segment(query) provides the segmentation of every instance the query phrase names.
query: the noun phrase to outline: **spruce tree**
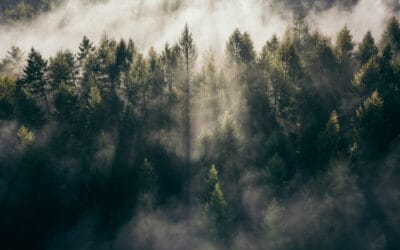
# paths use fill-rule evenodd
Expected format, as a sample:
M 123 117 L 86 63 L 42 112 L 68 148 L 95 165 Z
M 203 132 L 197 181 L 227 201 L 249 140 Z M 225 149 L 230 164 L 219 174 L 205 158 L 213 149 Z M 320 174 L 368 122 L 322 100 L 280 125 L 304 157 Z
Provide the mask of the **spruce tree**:
M 197 54 L 197 49 L 193 39 L 192 34 L 189 30 L 188 24 L 186 24 L 180 38 L 179 43 L 180 49 L 182 53 L 183 63 L 185 75 L 184 84 L 184 91 L 183 116 L 183 147 L 185 162 L 187 167 L 188 175 L 189 177 L 191 174 L 190 168 L 191 154 L 191 132 L 190 103 L 190 99 L 191 91 L 190 89 L 191 71 L 194 66 Z
M 378 54 L 378 49 L 376 45 L 375 46 L 375 41 L 370 31 L 368 31 L 364 37 L 361 43 L 359 44 L 357 53 L 357 57 L 360 62 L 361 66 L 362 65 L 368 62 L 371 57 Z
M 46 109 L 48 114 L 50 114 L 50 110 L 46 92 L 46 81 L 45 76 L 47 63 L 40 53 L 33 48 L 32 48 L 28 56 L 26 68 L 25 66 L 24 71 L 23 81 L 24 85 L 33 96 L 37 96 L 45 102 Z

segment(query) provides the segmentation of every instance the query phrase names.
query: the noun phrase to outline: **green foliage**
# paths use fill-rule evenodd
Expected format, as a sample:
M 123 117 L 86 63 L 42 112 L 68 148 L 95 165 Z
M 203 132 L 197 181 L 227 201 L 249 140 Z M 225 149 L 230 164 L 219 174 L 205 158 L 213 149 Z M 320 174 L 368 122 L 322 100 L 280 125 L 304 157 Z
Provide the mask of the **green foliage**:
M 249 234 L 255 240 L 247 247 L 258 249 L 345 249 L 351 247 L 358 249 L 396 249 L 398 241 L 394 236 L 398 230 L 396 213 L 398 206 L 394 185 L 399 179 L 396 168 L 400 125 L 400 60 L 397 55 L 396 20 L 392 20 L 383 38 L 382 47 L 377 48 L 371 34 L 367 33 L 353 56 L 355 44 L 347 27 L 341 29 L 335 48 L 330 38 L 316 31 L 311 33 L 304 19 L 299 18 L 283 37 L 273 36 L 258 54 L 248 33 L 235 30 L 225 46 L 229 64 L 222 64 L 218 52 L 199 53 L 187 24 L 176 44 L 166 45 L 158 53 L 153 47 L 146 54 L 137 50 L 132 40 L 117 40 L 104 36 L 96 47 L 86 36 L 82 40 L 76 56 L 70 51 L 60 51 L 47 61 L 40 53 L 33 49 L 29 52 L 25 67 L 21 72 L 23 51 L 13 46 L 0 64 L 0 155 L 2 171 L 0 182 L 8 188 L 0 188 L 0 213 L 6 215 L 0 222 L 0 228 L 12 228 L 11 233 L 3 232 L 12 249 L 42 249 L 48 247 L 49 232 L 55 232 L 55 240 L 66 228 L 79 227 L 82 217 L 94 214 L 95 234 L 118 234 L 129 218 L 141 219 L 150 210 L 170 216 L 164 230 L 177 221 L 180 236 L 181 225 L 192 227 L 201 241 L 204 237 L 226 249 L 242 249 Z M 7 239 L 20 235 L 20 229 L 32 236 L 27 243 Z M 200 134 L 199 144 L 193 145 L 191 140 Z M 30 213 L 25 208 L 34 204 L 34 211 Z M 48 116 L 42 111 L 44 103 L 48 108 Z M 386 203 L 391 203 L 388 213 L 384 208 Z M 389 194 L 379 195 L 382 189 Z M 197 54 L 205 55 L 197 61 Z M 189 196 L 199 199 L 182 199 Z
M 221 161 L 224 162 L 232 159 L 240 153 L 241 149 L 241 136 L 239 130 L 235 121 L 232 116 L 229 112 L 225 112 L 219 119 L 219 123 L 215 135 L 216 139 L 216 143 L 219 148 L 218 154 Z
M 62 51 L 58 52 L 54 58 L 50 58 L 49 66 L 47 70 L 48 70 L 48 76 L 52 90 L 57 90 L 62 83 L 63 83 L 69 86 L 73 86 L 75 82 L 76 74 L 76 69 L 74 56 L 71 52 L 67 50 L 68 51 Z
M 44 114 L 41 108 L 37 104 L 34 97 L 26 90 L 22 87 L 20 82 L 17 82 L 15 97 L 15 110 L 16 118 L 22 123 L 34 126 L 39 126 L 43 124 L 44 120 Z
M 377 61 L 377 57 L 372 57 L 367 63 L 362 66 L 358 73 L 354 76 L 353 85 L 359 90 L 363 93 L 368 95 L 370 93 L 374 90 L 378 88 L 381 81 L 380 67 Z
M 74 92 L 74 88 L 63 83 L 58 87 L 58 89 L 54 96 L 54 106 L 56 110 L 55 113 L 56 117 L 62 122 L 69 123 L 73 123 L 77 118 L 79 114 L 79 108 L 78 98 Z M 90 100 L 91 105 L 94 105 L 95 100 Z M 98 94 L 100 93 L 92 93 L 92 95 Z M 93 99 L 98 98 L 97 96 Z
M 99 106 L 102 102 L 102 97 L 100 92 L 97 86 L 95 85 L 94 85 L 90 87 L 88 98 L 88 103 L 90 108 L 95 108 Z
M 34 142 L 35 137 L 33 133 L 24 126 L 20 126 L 17 132 L 17 135 L 19 139 L 22 146 L 24 147 L 28 146 Z
M 2 5 L 0 8 L 0 22 L 11 23 L 22 21 L 28 21 L 32 19 L 42 12 L 45 11 L 49 11 L 53 9 L 59 5 L 63 0 L 21 0 L 17 1 L 9 0 L 3 0 Z
M 336 42 L 336 50 L 339 60 L 342 62 L 346 61 L 352 57 L 352 52 L 354 48 L 354 43 L 352 39 L 352 34 L 351 36 L 350 31 L 346 26 L 342 28 L 338 34 Z
M 15 90 L 16 86 L 15 80 L 9 77 L 1 77 L 0 80 L 0 119 L 6 120 L 12 118 L 14 111 Z
M 255 52 L 253 46 L 253 44 L 248 33 L 244 32 L 245 33 L 241 33 L 238 29 L 236 29 L 229 39 L 228 44 L 227 42 L 226 49 L 228 54 L 231 61 L 231 62 L 235 62 L 236 64 L 240 64 L 242 63 L 247 64 L 252 62 L 255 58 Z
M 334 110 L 330 115 L 329 119 L 324 130 L 320 133 L 319 138 L 318 152 L 320 157 L 323 162 L 331 159 L 337 156 L 339 152 L 339 148 L 341 140 L 341 128 L 339 122 L 339 118 L 337 112 Z
M 15 7 L 4 10 L 2 14 L 3 14 L 3 20 L 6 22 L 11 23 L 17 21 L 24 20 L 28 20 L 33 18 L 35 14 L 34 11 L 34 7 L 29 4 L 23 2 L 19 2 Z
M 267 171 L 268 179 L 275 184 L 280 185 L 284 183 L 287 179 L 288 175 L 288 171 L 284 161 L 283 160 L 278 154 L 274 154 L 267 162 Z
M 285 233 L 284 229 L 285 229 L 283 222 L 283 214 L 284 210 L 274 197 L 269 203 L 264 213 L 264 225 L 266 236 L 264 239 L 265 243 L 264 243 L 266 247 L 270 248 L 279 249 L 283 248 L 286 241 Z
M 366 147 L 366 150 L 380 151 L 384 149 L 382 143 L 382 138 L 381 134 L 384 127 L 383 113 L 384 103 L 382 99 L 376 90 L 363 103 L 356 111 L 355 126 L 355 131 L 358 145 Z
M 138 179 L 140 183 L 139 184 L 139 185 L 141 189 L 144 193 L 154 193 L 157 189 L 157 176 L 155 171 L 152 165 L 149 160 L 145 158 L 142 165 L 141 166 L 139 171 L 139 175 Z
M 4 75 L 16 78 L 21 76 L 22 67 L 23 61 L 23 55 L 24 55 L 20 48 L 16 46 L 12 46 L 7 52 L 7 54 L 5 58 L 0 63 L 0 73 Z
M 33 48 L 32 48 L 28 56 L 26 68 L 25 66 L 24 70 L 24 74 L 22 80 L 23 85 L 31 95 L 37 98 L 45 103 L 48 114 L 50 113 L 49 105 L 48 103 L 46 91 L 47 86 L 45 75 L 47 65 L 47 61 L 42 57 L 42 55 Z
M 185 24 L 185 26 L 180 38 L 179 42 L 180 50 L 184 59 L 185 67 L 191 69 L 194 65 L 194 61 L 196 60 L 197 54 L 197 49 L 193 39 L 192 34 L 189 30 L 189 28 L 187 24 Z
M 78 60 L 81 65 L 84 61 L 88 56 L 88 55 L 94 51 L 93 43 L 85 36 L 84 36 L 79 46 L 79 51 L 77 57 Z
M 393 16 L 394 17 L 391 17 L 387 24 L 386 30 L 384 32 L 382 36 L 381 45 L 382 49 L 389 45 L 393 53 L 397 55 L 400 49 L 400 26 L 399 22 L 397 18 Z
M 228 205 L 224 197 L 224 195 L 219 182 L 218 173 L 214 165 L 212 165 L 209 171 L 208 176 L 206 182 L 206 196 L 204 208 L 207 215 L 213 224 L 214 222 L 217 228 L 214 236 L 217 239 L 225 239 L 228 237 L 228 233 L 227 229 L 231 222 L 231 217 Z
M 362 65 L 366 63 L 370 60 L 370 58 L 378 54 L 378 49 L 376 45 L 375 46 L 375 41 L 370 31 L 368 31 L 364 37 L 361 43 L 359 44 L 357 53 L 357 57 L 360 62 L 361 66 Z

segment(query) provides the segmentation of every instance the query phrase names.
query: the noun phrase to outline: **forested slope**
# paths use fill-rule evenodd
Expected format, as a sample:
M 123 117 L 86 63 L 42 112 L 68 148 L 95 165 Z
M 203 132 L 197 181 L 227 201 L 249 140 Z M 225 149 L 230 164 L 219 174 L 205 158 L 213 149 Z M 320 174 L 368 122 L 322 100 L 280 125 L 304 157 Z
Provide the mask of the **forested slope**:
M 0 64 L 0 242 L 2 249 L 398 249 L 400 229 L 399 167 L 400 99 L 400 27 L 397 18 L 390 18 L 382 37 L 375 39 L 369 32 L 357 45 L 347 27 L 341 28 L 335 40 L 309 28 L 304 19 L 297 19 L 287 30 L 283 37 L 273 36 L 260 51 L 255 51 L 251 37 L 244 31 L 234 30 L 226 44 L 225 57 L 217 58 L 213 51 L 200 51 L 187 25 L 174 44 L 166 44 L 162 50 L 139 51 L 132 40 L 116 40 L 106 36 L 97 45 L 85 36 L 76 51 L 65 50 L 45 59 L 34 47 L 26 53 L 13 46 Z

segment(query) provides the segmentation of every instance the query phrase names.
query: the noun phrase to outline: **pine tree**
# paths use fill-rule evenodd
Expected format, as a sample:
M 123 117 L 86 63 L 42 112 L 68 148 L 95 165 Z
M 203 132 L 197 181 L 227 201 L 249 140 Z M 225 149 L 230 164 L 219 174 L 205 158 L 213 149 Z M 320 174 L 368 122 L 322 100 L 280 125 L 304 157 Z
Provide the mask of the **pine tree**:
M 123 39 L 121 39 L 116 48 L 115 55 L 115 59 L 112 71 L 111 73 L 111 77 L 113 81 L 116 81 L 119 76 L 120 72 L 126 72 L 129 68 L 129 64 L 130 60 L 129 59 L 130 54 L 129 56 L 130 51 L 128 51 L 127 45 Z
M 13 118 L 14 113 L 15 97 L 15 93 L 16 83 L 14 79 L 10 77 L 1 77 L 0 75 L 0 120 L 7 120 Z
M 339 60 L 339 61 L 344 62 L 352 58 L 352 52 L 354 48 L 354 43 L 352 39 L 353 39 L 349 29 L 345 25 L 340 31 L 338 34 L 336 42 L 336 50 Z
M 378 49 L 376 45 L 375 46 L 375 41 L 370 31 L 368 31 L 364 37 L 361 43 L 359 44 L 357 53 L 357 57 L 360 62 L 361 66 L 362 65 L 368 62 L 371 57 L 377 55 L 378 53 Z
M 338 152 L 340 144 L 340 136 L 341 130 L 338 115 L 335 109 L 330 115 L 328 122 L 326 124 L 325 128 L 319 136 L 319 143 L 318 148 L 319 152 L 319 156 L 322 160 L 323 161 L 330 160 L 331 157 L 335 157 Z
M 175 46 L 171 47 L 167 42 L 164 47 L 164 49 L 161 56 L 161 61 L 163 69 L 164 77 L 165 81 L 168 86 L 169 96 L 169 104 L 171 104 L 171 99 L 173 90 L 173 86 L 176 79 L 175 73 L 177 69 L 179 62 L 179 58 L 181 53 L 180 48 L 179 46 Z
M 46 92 L 46 81 L 45 77 L 47 62 L 43 59 L 42 55 L 33 48 L 32 48 L 28 56 L 26 68 L 25 66 L 24 71 L 23 81 L 24 85 L 29 91 L 33 96 L 39 96 L 45 103 L 48 115 L 50 114 L 50 110 Z
M 22 72 L 22 66 L 24 54 L 19 47 L 15 46 L 12 46 L 7 52 L 6 56 L 0 64 L 0 73 L 16 78 L 20 77 Z
M 165 84 L 163 77 L 162 65 L 161 60 L 155 49 L 152 47 L 149 51 L 148 56 L 149 78 L 149 83 L 151 90 L 151 94 L 152 98 L 156 98 L 158 102 L 164 95 Z
M 385 30 L 382 36 L 381 44 L 381 48 L 385 48 L 389 44 L 392 51 L 396 56 L 400 51 L 400 25 L 398 20 L 396 17 L 392 17 L 389 21 Z
M 225 239 L 230 234 L 228 229 L 231 222 L 231 218 L 229 209 L 228 204 L 226 201 L 219 181 L 218 172 L 216 169 L 215 165 L 212 165 L 209 170 L 208 175 L 206 181 L 206 193 L 205 212 L 209 217 L 212 223 L 214 223 L 217 229 L 216 234 L 216 238 Z
M 241 46 L 240 46 L 242 42 L 242 35 L 239 29 L 235 29 L 232 35 L 230 36 L 228 41 L 226 45 L 226 50 L 228 57 L 229 62 L 236 65 L 237 68 L 241 63 Z
M 365 97 L 371 94 L 374 90 L 379 88 L 380 86 L 379 85 L 381 82 L 380 66 L 379 65 L 376 57 L 372 57 L 367 63 L 363 65 L 361 69 L 356 73 L 353 81 L 353 85 L 360 91 L 363 96 L 364 97 Z
M 90 53 L 94 51 L 93 43 L 85 36 L 84 36 L 79 46 L 78 59 L 78 60 L 81 66 L 85 60 Z
M 147 106 L 148 100 L 150 96 L 150 87 L 152 87 L 148 84 L 149 70 L 148 65 L 142 54 L 138 54 L 136 57 L 135 62 L 131 67 L 129 84 L 128 89 L 129 100 L 134 104 L 139 101 L 141 106 L 141 113 L 143 118 L 146 118 L 147 112 Z
M 355 124 L 355 133 L 357 145 L 363 149 L 363 152 L 367 154 L 370 153 L 382 152 L 385 148 L 384 147 L 384 136 L 381 136 L 388 131 L 384 131 L 384 101 L 379 95 L 377 91 L 374 91 L 362 104 L 356 111 Z
M 237 80 L 241 80 L 239 78 L 241 71 L 242 64 L 245 66 L 245 80 L 248 85 L 250 82 L 250 73 L 252 64 L 255 62 L 256 54 L 254 50 L 254 46 L 252 41 L 248 33 L 244 32 L 243 35 L 237 28 L 229 39 L 226 45 L 226 49 L 228 56 L 229 62 L 234 64 L 236 68 L 237 74 Z
M 269 41 L 267 41 L 266 45 L 268 52 L 272 54 L 273 55 L 274 55 L 279 46 L 279 42 L 278 38 L 275 33 Z
M 50 58 L 50 61 L 48 69 L 48 74 L 51 87 L 53 91 L 58 89 L 62 82 L 63 83 L 69 86 L 74 86 L 75 82 L 76 74 L 76 69 L 75 60 L 73 54 L 68 50 L 58 52 L 54 58 Z
M 197 49 L 192 37 L 192 33 L 190 32 L 187 24 L 186 24 L 180 38 L 179 43 L 180 49 L 182 53 L 183 62 L 184 66 L 185 77 L 184 84 L 184 92 L 183 117 L 183 144 L 184 156 L 189 177 L 191 174 L 190 170 L 191 152 L 191 134 L 190 101 L 191 90 L 190 89 L 190 82 L 191 70 L 194 66 L 197 55 Z

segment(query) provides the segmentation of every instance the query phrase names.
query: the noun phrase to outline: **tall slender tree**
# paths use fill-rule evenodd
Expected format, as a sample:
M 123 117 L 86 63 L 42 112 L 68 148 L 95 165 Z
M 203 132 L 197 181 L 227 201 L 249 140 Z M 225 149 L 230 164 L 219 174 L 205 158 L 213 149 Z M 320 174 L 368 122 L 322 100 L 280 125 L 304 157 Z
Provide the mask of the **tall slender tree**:
M 24 70 L 23 83 L 34 96 L 39 96 L 45 103 L 46 109 L 48 114 L 50 114 L 50 110 L 47 96 L 46 91 L 46 83 L 45 74 L 47 65 L 47 61 L 43 58 L 41 54 L 33 48 L 32 48 L 28 56 L 26 68 L 25 66 Z
M 94 47 L 92 42 L 85 36 L 84 36 L 79 46 L 79 51 L 77 57 L 78 60 L 80 64 L 81 66 L 86 58 L 87 58 L 88 54 L 94 51 Z
M 184 64 L 185 76 L 184 92 L 183 117 L 183 141 L 184 155 L 187 169 L 189 177 L 191 174 L 190 168 L 191 154 L 191 134 L 190 111 L 190 78 L 191 70 L 194 66 L 197 54 L 197 49 L 195 44 L 191 33 L 187 24 L 186 23 L 180 38 L 179 43 L 182 53 L 183 60 Z M 190 180 L 189 182 L 189 188 L 190 186 Z
M 359 44 L 357 53 L 357 57 L 360 62 L 361 66 L 362 65 L 368 62 L 371 57 L 378 54 L 378 49 L 376 45 L 375 46 L 375 41 L 370 31 L 368 31 L 364 37 L 361 43 Z

